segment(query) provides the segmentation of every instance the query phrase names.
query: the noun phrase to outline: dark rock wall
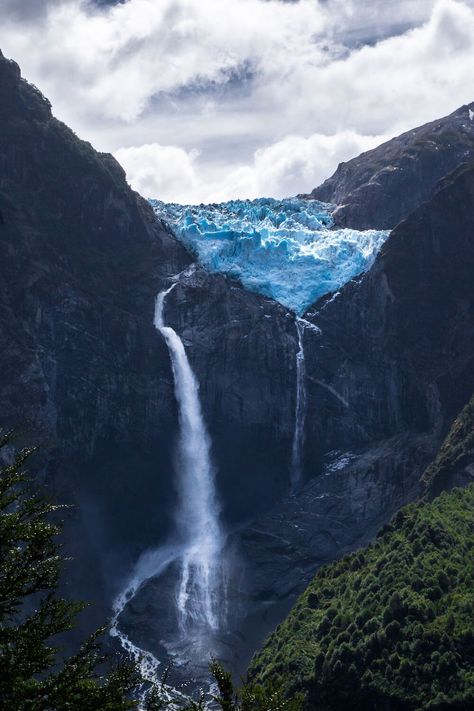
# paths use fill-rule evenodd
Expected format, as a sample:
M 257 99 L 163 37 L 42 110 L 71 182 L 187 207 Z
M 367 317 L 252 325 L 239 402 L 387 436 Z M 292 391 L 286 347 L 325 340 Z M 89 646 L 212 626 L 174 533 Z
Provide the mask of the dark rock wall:
M 68 523 L 69 544 L 76 558 L 76 593 L 92 599 L 104 594 L 105 583 L 115 584 L 144 549 L 162 542 L 170 528 L 174 503 L 174 447 L 178 424 L 169 357 L 165 343 L 153 325 L 155 295 L 191 264 L 192 258 L 156 218 L 148 204 L 128 188 L 123 171 L 112 156 L 99 154 L 51 115 L 50 105 L 36 89 L 21 79 L 18 66 L 0 56 L 0 241 L 1 425 L 21 427 L 25 441 L 42 444 L 38 462 L 43 468 L 45 480 L 60 498 L 77 504 Z M 280 305 L 243 290 L 237 283 L 197 270 L 170 294 L 165 316 L 183 338 L 200 383 L 204 410 L 213 441 L 218 484 L 226 520 L 236 522 L 267 510 L 287 488 L 294 405 L 294 356 L 297 345 L 293 317 Z M 101 571 L 95 585 L 90 584 L 94 567 Z
M 345 286 L 339 295 L 316 305 L 309 316 L 322 329 L 322 335 L 309 350 L 307 364 L 310 393 L 309 440 L 323 437 L 326 449 L 349 449 L 358 443 L 377 440 L 401 431 L 432 432 L 438 436 L 443 435 L 474 389 L 474 179 L 474 164 L 468 164 L 444 180 L 432 199 L 419 208 L 393 231 L 369 273 Z

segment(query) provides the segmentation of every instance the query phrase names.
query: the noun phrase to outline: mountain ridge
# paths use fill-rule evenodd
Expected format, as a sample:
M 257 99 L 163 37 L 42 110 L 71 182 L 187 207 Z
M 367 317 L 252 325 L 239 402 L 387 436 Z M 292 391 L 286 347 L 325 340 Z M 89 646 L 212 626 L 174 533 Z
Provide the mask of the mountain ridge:
M 474 156 L 474 101 L 457 109 L 449 115 L 408 131 L 346 162 L 340 164 L 333 175 L 304 197 L 310 197 L 337 205 L 334 218 L 337 225 L 363 229 L 373 228 L 382 229 L 392 229 L 414 209 L 429 198 L 438 181 Z
M 370 271 L 308 311 L 304 338 L 307 401 L 302 490 L 289 497 L 291 454 L 296 414 L 298 337 L 294 315 L 274 301 L 246 291 L 238 282 L 190 266 L 192 259 L 141 198 L 131 191 L 114 159 L 96 152 L 51 115 L 50 107 L 39 91 L 21 79 L 17 66 L 0 57 L 0 249 L 4 268 L 0 277 L 0 331 L 4 345 L 0 358 L 5 384 L 0 396 L 3 425 L 28 421 L 33 437 L 48 444 L 42 459 L 45 482 L 78 506 L 68 525 L 68 550 L 77 558 L 69 585 L 76 595 L 99 601 L 98 619 L 110 611 L 110 600 L 140 554 L 166 539 L 174 504 L 174 445 L 179 426 L 169 353 L 152 323 L 157 293 L 178 281 L 167 299 L 165 321 L 180 335 L 199 384 L 203 411 L 210 435 L 223 519 L 241 556 L 237 567 L 246 585 L 231 588 L 242 629 L 229 631 L 240 671 L 255 639 L 279 620 L 316 567 L 367 541 L 398 508 L 419 494 L 419 479 L 463 403 L 472 381 L 473 321 L 473 170 L 460 167 L 431 198 L 393 231 L 386 247 Z M 141 592 L 130 613 L 132 632 L 150 646 L 161 640 L 150 614 L 156 602 L 153 579 Z

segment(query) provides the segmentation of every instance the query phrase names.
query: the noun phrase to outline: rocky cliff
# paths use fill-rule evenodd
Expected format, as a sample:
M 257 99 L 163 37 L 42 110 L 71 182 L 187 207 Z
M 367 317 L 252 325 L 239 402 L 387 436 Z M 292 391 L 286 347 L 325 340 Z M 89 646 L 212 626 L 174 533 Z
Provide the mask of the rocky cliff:
M 276 302 L 246 291 L 236 281 L 189 266 L 193 259 L 127 184 L 123 172 L 112 157 L 99 154 L 53 117 L 47 100 L 21 78 L 18 66 L 0 56 L 0 329 L 2 340 L 1 424 L 28 428 L 28 439 L 41 442 L 45 481 L 78 506 L 69 523 L 69 545 L 76 557 L 74 594 L 103 601 L 105 610 L 121 579 L 140 553 L 165 541 L 174 508 L 174 452 L 178 423 L 169 353 L 153 322 L 155 296 L 179 273 L 179 283 L 166 300 L 165 319 L 180 334 L 200 384 L 201 400 L 212 442 L 218 489 L 232 554 L 239 556 L 229 593 L 233 627 L 223 643 L 236 667 L 241 669 L 264 634 L 280 619 L 317 566 L 368 540 L 395 510 L 418 494 L 418 478 L 473 388 L 473 168 L 467 165 L 448 178 L 432 198 L 395 229 L 371 271 L 309 310 L 304 336 L 307 405 L 304 453 L 304 488 L 288 496 L 296 398 L 296 354 L 299 349 L 294 315 Z M 152 579 L 135 599 L 127 624 L 150 647 L 160 638 L 160 621 L 153 618 L 160 605 Z M 431 181 L 430 152 L 411 157 L 420 184 Z M 412 200 L 411 172 L 398 191 Z M 452 161 L 457 163 L 462 152 L 455 142 Z M 371 222 L 374 201 L 368 203 L 366 221 Z
M 297 592 L 302 590 L 318 566 L 370 541 L 380 527 L 403 505 L 421 494 L 420 477 L 452 423 L 474 389 L 474 288 L 472 277 L 474 266 L 474 166 L 468 163 L 446 178 L 432 197 L 393 231 L 371 270 L 313 308 L 305 317 L 322 331 L 320 335 L 309 329 L 305 330 L 307 401 L 305 468 L 309 481 L 295 496 L 291 496 L 239 534 L 239 544 L 247 561 L 246 616 L 240 623 L 240 631 L 247 636 L 249 650 L 256 647 L 263 630 L 269 630 L 282 617 Z
M 148 204 L 128 188 L 123 170 L 110 155 L 100 154 L 52 116 L 50 105 L 40 92 L 21 78 L 18 66 L 1 56 L 0 63 L 0 244 L 2 267 L 0 278 L 1 386 L 1 425 L 24 429 L 26 440 L 40 443 L 45 481 L 63 498 L 78 505 L 69 522 L 69 543 L 76 558 L 76 594 L 110 603 L 111 590 L 140 553 L 164 539 L 174 507 L 174 444 L 178 427 L 169 354 L 161 336 L 152 325 L 156 294 L 191 263 L 192 257 L 155 216 Z M 225 518 L 236 522 L 267 509 L 287 488 L 294 401 L 294 355 L 297 345 L 293 319 L 281 305 L 244 291 L 240 285 L 222 277 L 211 277 L 198 268 L 185 277 L 167 304 L 167 317 L 182 333 L 201 384 L 205 413 L 211 432 Z
M 408 216 L 411 211 L 429 198 L 438 181 L 462 163 L 474 157 L 474 103 L 460 108 L 448 116 L 407 132 L 347 162 L 340 164 L 334 174 L 308 196 L 338 205 L 335 217 L 337 224 L 360 229 L 374 228 L 391 229 Z
M 430 499 L 444 491 L 449 490 L 456 486 L 465 486 L 473 481 L 474 477 L 474 395 L 456 419 L 446 439 L 434 460 L 424 472 L 422 478 L 425 496 Z

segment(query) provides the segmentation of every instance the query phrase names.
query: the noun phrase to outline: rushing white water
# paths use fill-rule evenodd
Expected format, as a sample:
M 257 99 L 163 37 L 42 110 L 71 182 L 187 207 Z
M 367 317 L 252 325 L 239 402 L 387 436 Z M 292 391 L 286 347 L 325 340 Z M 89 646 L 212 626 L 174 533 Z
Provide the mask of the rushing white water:
M 164 546 L 154 551 L 149 551 L 142 555 L 136 565 L 132 575 L 127 584 L 114 602 L 113 609 L 113 614 L 110 631 L 111 636 L 116 637 L 124 650 L 134 661 L 138 665 L 142 678 L 146 681 L 154 683 L 157 679 L 157 674 L 160 663 L 152 653 L 142 649 L 133 643 L 130 639 L 119 627 L 119 617 L 128 603 L 135 595 L 143 583 L 150 578 L 159 576 L 172 563 L 181 555 L 181 549 L 171 546 Z
M 226 585 L 221 558 L 224 539 L 219 520 L 219 514 L 210 449 L 210 439 L 205 425 L 199 398 L 199 386 L 189 363 L 183 343 L 175 331 L 164 323 L 163 312 L 166 298 L 175 285 L 160 293 L 156 300 L 154 324 L 165 340 L 170 354 L 179 416 L 179 439 L 176 465 L 178 502 L 175 524 L 174 543 L 164 545 L 155 550 L 145 552 L 138 561 L 128 582 L 115 600 L 110 634 L 118 639 L 123 649 L 139 666 L 143 678 L 151 683 L 158 680 L 160 662 L 151 652 L 141 649 L 120 628 L 120 617 L 124 609 L 147 580 L 178 572 L 176 595 L 177 641 L 181 638 L 185 642 L 186 654 L 205 654 L 206 660 L 212 649 L 211 637 L 224 625 L 226 613 Z M 174 689 L 169 689 L 169 699 L 175 699 L 182 695 Z M 144 689 L 141 701 L 146 697 Z
M 291 487 L 292 493 L 296 491 L 301 483 L 302 477 L 302 462 L 305 433 L 306 403 L 306 374 L 303 339 L 305 326 L 302 319 L 296 318 L 295 322 L 298 338 L 298 350 L 296 354 L 296 394 L 295 425 L 292 448 L 291 473 Z
M 179 535 L 184 547 L 181 559 L 181 577 L 177 598 L 177 607 L 181 631 L 197 641 L 208 632 L 217 630 L 219 626 L 219 612 L 222 607 L 219 573 L 219 554 L 222 548 L 223 541 L 214 482 L 214 473 L 210 453 L 210 442 L 201 409 L 198 384 L 190 365 L 182 341 L 174 330 L 164 324 L 163 311 L 166 297 L 175 285 L 157 296 L 154 325 L 164 337 L 170 353 L 175 385 L 175 394 L 179 410 L 180 430 L 178 452 L 178 482 L 179 504 L 176 521 Z

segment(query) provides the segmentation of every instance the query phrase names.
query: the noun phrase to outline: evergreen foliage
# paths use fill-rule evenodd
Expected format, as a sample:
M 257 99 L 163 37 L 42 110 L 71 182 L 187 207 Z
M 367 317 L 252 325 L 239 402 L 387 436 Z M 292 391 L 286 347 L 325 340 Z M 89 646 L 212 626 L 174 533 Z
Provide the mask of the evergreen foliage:
M 213 695 L 213 699 L 222 711 L 300 711 L 302 707 L 302 695 L 296 694 L 291 698 L 286 697 L 282 690 L 268 681 L 262 685 L 248 682 L 239 689 L 235 690 L 230 672 L 226 671 L 218 661 L 213 660 L 210 665 L 212 674 L 218 687 L 218 694 Z
M 252 662 L 251 677 L 260 683 L 270 679 L 290 693 L 304 689 L 307 709 L 339 709 L 430 710 L 474 708 L 474 485 L 464 489 L 455 489 L 440 496 L 431 503 L 412 504 L 401 510 L 381 532 L 373 544 L 321 569 L 287 618 L 271 636 Z
M 23 467 L 33 450 L 26 449 L 18 454 L 12 464 L 0 470 L 0 708 L 13 711 L 124 711 L 137 707 L 129 696 L 141 681 L 133 666 L 120 664 L 112 668 L 104 666 L 106 659 L 100 648 L 101 629 L 84 643 L 77 654 L 65 659 L 54 641 L 54 636 L 72 629 L 77 614 L 84 605 L 63 600 L 57 593 L 58 581 L 63 561 L 57 541 L 60 525 L 53 521 L 60 507 L 53 505 L 30 489 L 30 481 Z M 10 433 L 0 435 L 0 449 L 4 450 L 13 441 Z
M 188 699 L 180 701 L 173 696 L 166 684 L 167 676 L 146 690 L 135 666 L 130 664 L 117 664 L 112 667 L 101 650 L 100 638 L 105 629 L 100 629 L 85 642 L 76 655 L 66 659 L 54 641 L 55 636 L 73 629 L 77 614 L 85 605 L 65 600 L 57 594 L 58 582 L 64 561 L 57 539 L 61 526 L 55 520 L 61 507 L 50 503 L 31 489 L 31 482 L 23 467 L 34 450 L 26 449 L 19 453 L 11 464 L 0 469 L 0 709 L 7 711 L 126 711 L 137 709 L 139 692 L 145 697 L 140 707 L 149 711 L 179 708 L 183 711 L 203 711 L 206 707 L 206 695 L 202 692 L 197 700 Z M 230 674 L 216 661 L 211 662 L 211 670 L 219 690 L 213 700 L 222 711 L 299 711 L 301 705 L 297 699 L 289 700 L 272 687 L 249 684 L 236 691 Z M 12 434 L 0 434 L 0 448 L 5 454 L 12 443 Z
M 201 690 L 197 699 L 179 699 L 169 694 L 166 685 L 167 672 L 165 672 L 164 679 L 149 690 L 146 702 L 146 711 L 161 711 L 168 709 L 175 711 L 204 711 L 209 708 L 222 711 L 301 711 L 303 699 L 302 694 L 297 694 L 290 698 L 281 690 L 268 682 L 262 685 L 249 681 L 237 689 L 234 685 L 231 673 L 225 669 L 219 661 L 212 659 L 210 665 L 210 671 L 215 683 L 214 693 L 206 694 Z

